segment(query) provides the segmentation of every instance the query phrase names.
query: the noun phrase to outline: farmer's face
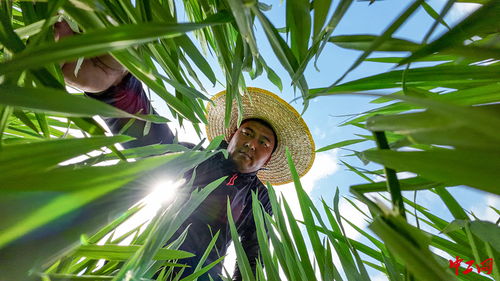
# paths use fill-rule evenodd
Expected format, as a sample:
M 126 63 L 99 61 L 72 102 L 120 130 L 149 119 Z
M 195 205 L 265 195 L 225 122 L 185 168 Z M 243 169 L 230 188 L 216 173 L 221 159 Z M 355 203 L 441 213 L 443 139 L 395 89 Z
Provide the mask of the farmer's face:
M 272 129 L 256 121 L 251 120 L 243 123 L 234 134 L 229 143 L 227 149 L 231 158 L 235 163 L 239 172 L 246 173 L 255 172 L 264 166 L 270 158 L 276 141 Z

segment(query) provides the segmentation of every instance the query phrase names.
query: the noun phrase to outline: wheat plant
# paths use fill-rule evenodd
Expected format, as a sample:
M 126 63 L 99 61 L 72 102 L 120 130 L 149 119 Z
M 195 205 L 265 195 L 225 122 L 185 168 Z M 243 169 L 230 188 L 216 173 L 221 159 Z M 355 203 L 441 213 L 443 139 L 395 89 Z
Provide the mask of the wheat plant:
M 318 207 L 302 188 L 292 160 L 288 157 L 303 220 L 296 219 L 288 203 L 268 185 L 274 216 L 266 215 L 255 200 L 253 209 L 261 253 L 256 272 L 252 272 L 232 223 L 232 234 L 240 268 L 245 280 L 370 280 L 370 272 L 381 271 L 390 280 L 499 280 L 500 231 L 498 224 L 478 220 L 466 212 L 456 200 L 454 187 L 461 185 L 499 195 L 500 147 L 500 68 L 498 62 L 500 55 L 500 2 L 495 0 L 448 0 L 439 12 L 422 0 L 408 1 L 408 7 L 380 34 L 332 35 L 340 21 L 354 20 L 344 16 L 352 5 L 367 5 L 365 1 L 293 0 L 271 9 L 285 9 L 286 27 L 276 28 L 265 13 L 272 7 L 257 1 L 220 0 L 182 1 L 150 0 L 140 1 L 118 0 L 2 1 L 0 9 L 0 280 L 150 280 L 158 271 L 157 280 L 179 280 L 177 261 L 193 254 L 177 250 L 184 236 L 163 247 L 191 212 L 224 179 L 219 179 L 197 193 L 175 199 L 161 208 L 151 220 L 119 234 L 115 230 L 146 206 L 138 201 L 149 192 L 149 186 L 141 186 L 137 180 L 160 170 L 173 180 L 213 155 L 221 139 L 217 139 L 203 151 L 191 150 L 175 144 L 122 150 L 117 144 L 131 140 L 126 135 L 109 136 L 96 117 L 114 117 L 158 123 L 170 121 L 162 117 L 127 113 L 76 93 L 68 94 L 60 68 L 60 63 L 109 53 L 163 100 L 178 123 L 189 122 L 200 132 L 200 125 L 207 122 L 204 105 L 209 99 L 203 81 L 223 84 L 230 98 L 238 101 L 249 77 L 253 79 L 265 73 L 271 82 L 282 90 L 282 80 L 260 55 L 259 46 L 264 39 L 268 41 L 280 67 L 287 72 L 307 111 L 309 101 L 336 95 L 369 95 L 382 107 L 356 114 L 341 125 L 361 127 L 367 133 L 317 149 L 317 153 L 362 142 L 371 143 L 371 149 L 352 153 L 364 162 L 379 163 L 383 169 L 371 171 L 343 163 L 369 182 L 350 187 L 354 198 L 347 198 L 357 209 L 370 208 L 364 214 L 371 232 L 357 226 L 341 216 L 338 191 L 333 202 L 322 201 Z M 363 52 L 341 78 L 325 81 L 325 87 L 309 89 L 305 69 L 321 56 L 327 43 Z M 399 39 L 393 35 L 420 8 L 433 17 L 434 23 L 420 43 Z M 493 258 L 492 273 L 455 275 L 447 260 L 431 251 L 432 246 L 450 255 L 478 261 Z M 430 190 L 439 196 L 453 216 L 454 221 L 447 221 L 402 195 L 402 191 Z M 343 83 L 345 76 L 365 61 L 394 64 L 401 68 Z M 455 2 L 479 3 L 481 7 L 453 27 L 443 20 Z M 55 42 L 52 29 L 54 23 L 64 19 L 80 34 Z M 344 229 L 347 224 L 356 229 L 368 243 L 349 239 Z M 182 281 L 195 280 L 215 264 L 203 265 L 203 258 L 195 272 Z M 402 56 L 374 57 L 373 52 L 402 52 Z M 376 202 L 368 193 L 387 192 L 390 196 Z M 414 172 L 413 178 L 398 180 L 397 172 Z M 256 38 L 255 25 L 261 26 L 266 38 Z M 447 32 L 433 37 L 438 25 L 446 26 Z M 204 56 L 212 53 L 219 65 L 211 65 Z M 375 173 L 386 180 L 380 183 L 371 179 Z M 217 81 L 216 68 L 223 73 L 223 81 Z M 424 224 L 433 231 L 424 230 L 419 224 Z

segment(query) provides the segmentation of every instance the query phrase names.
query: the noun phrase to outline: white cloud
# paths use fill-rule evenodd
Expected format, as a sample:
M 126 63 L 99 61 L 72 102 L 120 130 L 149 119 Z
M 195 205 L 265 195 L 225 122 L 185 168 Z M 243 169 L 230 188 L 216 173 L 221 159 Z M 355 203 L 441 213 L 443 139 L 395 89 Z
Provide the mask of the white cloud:
M 337 149 L 317 154 L 315 161 L 311 169 L 305 176 L 301 178 L 301 183 L 303 188 L 307 194 L 311 194 L 311 193 L 316 186 L 316 183 L 320 180 L 325 178 L 333 174 L 338 170 L 337 157 Z M 287 200 L 294 215 L 296 219 L 303 219 L 300 209 L 300 205 L 296 194 L 293 182 L 288 184 L 282 185 L 274 187 L 277 193 L 281 193 L 283 197 Z
M 322 140 L 326 138 L 326 134 L 324 130 L 318 127 L 314 127 L 313 131 L 312 129 L 313 138 L 317 140 Z
M 398 172 L 397 174 L 397 178 L 400 180 L 410 178 L 417 176 L 417 174 L 410 172 L 408 172 L 404 171 L 406 172 Z M 379 175 L 374 175 L 373 180 L 377 182 L 385 181 L 386 180 L 385 177 L 383 177 Z
M 367 224 L 366 220 L 366 216 L 364 215 L 351 204 L 346 200 L 343 197 L 339 205 L 339 211 L 342 216 L 348 220 L 353 224 L 358 227 L 362 229 L 366 228 Z M 361 234 L 349 224 L 345 222 L 342 223 L 346 234 L 349 238 L 356 240 L 360 238 Z M 365 213 L 369 213 L 368 207 L 364 204 L 354 199 L 354 203 Z
M 174 121 L 169 123 L 168 124 L 173 133 L 178 135 L 178 140 L 181 142 L 188 142 L 192 143 L 197 144 L 201 141 L 200 137 L 198 137 L 194 128 L 191 124 L 190 122 L 185 122 L 184 121 L 182 129 L 179 125 L 178 122 Z M 202 133 L 202 138 L 206 137 L 204 124 L 200 124 L 200 128 Z M 204 146 L 208 145 L 209 141 L 205 141 Z
M 370 277 L 371 281 L 387 281 L 389 280 L 387 276 L 383 273 L 378 273 L 375 275 L 371 275 Z
M 500 196 L 498 196 L 493 194 L 489 194 L 487 195 L 486 195 L 484 200 L 482 200 L 477 204 L 472 207 L 471 210 L 479 219 L 488 221 L 495 222 L 498 220 L 499 216 L 494 210 L 488 206 L 492 206 L 496 208 L 496 209 L 500 209 Z
M 473 12 L 478 9 L 482 5 L 475 3 L 455 3 L 452 8 L 448 14 L 450 18 L 450 20 L 455 21 L 459 21 L 463 19 Z

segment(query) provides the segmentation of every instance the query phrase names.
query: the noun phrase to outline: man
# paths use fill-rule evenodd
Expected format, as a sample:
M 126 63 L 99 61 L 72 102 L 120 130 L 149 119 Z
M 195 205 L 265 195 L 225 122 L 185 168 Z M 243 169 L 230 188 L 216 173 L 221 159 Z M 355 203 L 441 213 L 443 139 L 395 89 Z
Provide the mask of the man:
M 226 210 L 226 201 L 230 200 L 232 213 L 244 249 L 254 271 L 259 251 L 252 211 L 252 191 L 257 192 L 258 198 L 268 213 L 272 213 L 267 191 L 262 181 L 274 184 L 282 184 L 292 181 L 284 153 L 286 146 L 290 150 L 300 177 L 310 169 L 314 160 L 314 143 L 307 126 L 297 112 L 283 100 L 273 94 L 261 89 L 249 88 L 247 92 L 242 98 L 243 110 L 243 122 L 237 127 L 237 111 L 233 111 L 229 128 L 224 128 L 225 98 L 225 91 L 212 97 L 214 104 L 207 107 L 207 136 L 210 140 L 219 135 L 227 136 L 220 147 L 227 148 L 229 159 L 225 159 L 222 153 L 218 153 L 185 175 L 188 178 L 195 173 L 193 188 L 202 188 L 212 181 L 224 176 L 228 177 L 218 188 L 214 190 L 186 221 L 176 236 L 187 226 L 190 225 L 188 234 L 180 249 L 194 253 L 195 257 L 179 261 L 191 266 L 184 271 L 183 277 L 191 273 L 216 232 L 221 231 L 215 247 L 206 260 L 205 266 L 225 254 L 231 239 Z M 65 63 L 62 68 L 67 84 L 84 90 L 88 96 L 110 104 L 130 113 L 155 114 L 140 82 L 109 55 L 84 60 L 77 75 L 74 74 L 75 62 Z M 124 144 L 125 147 L 134 147 L 160 143 L 172 143 L 175 138 L 166 124 L 152 124 L 148 134 L 143 136 L 145 122 L 136 120 L 124 133 L 137 139 Z M 113 133 L 121 132 L 128 120 L 124 119 L 109 118 L 105 120 Z M 65 22 L 55 24 L 56 38 L 71 35 L 71 31 Z M 208 272 L 214 280 L 221 280 L 218 275 L 223 271 L 220 263 Z M 236 266 L 233 280 L 241 280 L 240 270 Z M 197 280 L 209 280 L 207 274 Z M 193 145 L 183 144 L 189 147 Z

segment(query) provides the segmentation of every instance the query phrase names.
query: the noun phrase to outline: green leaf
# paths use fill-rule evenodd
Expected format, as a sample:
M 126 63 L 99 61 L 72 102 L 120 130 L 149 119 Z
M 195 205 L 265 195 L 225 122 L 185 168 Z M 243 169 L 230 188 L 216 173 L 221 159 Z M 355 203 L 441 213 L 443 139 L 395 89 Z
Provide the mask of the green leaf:
M 298 256 L 296 261 L 301 263 L 301 271 L 304 271 L 305 278 L 309 279 L 314 278 L 314 270 L 312 266 L 310 257 L 305 241 L 305 237 L 303 236 L 295 218 L 294 217 L 291 209 L 285 198 L 282 198 L 282 203 L 286 213 L 286 217 L 288 220 L 288 224 L 292 234 L 289 244 L 293 243 L 297 249 L 298 253 L 300 256 L 300 261 L 298 261 Z M 284 228 L 279 231 L 282 233 L 286 231 Z M 287 226 L 280 224 L 281 227 L 285 228 Z
M 112 280 L 113 278 L 112 276 L 102 275 L 83 275 L 63 274 L 41 274 L 42 281 L 48 278 L 47 280 L 56 281 L 103 281 Z
M 272 68 L 268 67 L 268 66 L 264 60 L 260 57 L 260 61 L 263 67 L 266 69 L 267 77 L 280 91 L 283 91 L 283 87 L 281 78 L 280 78 Z
M 367 129 L 374 131 L 390 131 L 407 136 L 413 143 L 447 145 L 459 148 L 499 150 L 497 140 L 482 132 L 478 131 L 476 124 L 463 124 L 462 120 L 467 119 L 466 115 L 460 115 L 442 111 L 428 111 L 423 112 L 402 114 L 384 115 L 378 115 L 368 118 L 366 124 Z M 494 113 L 493 107 L 490 111 L 487 106 L 483 109 Z M 475 111 L 483 107 L 472 107 L 471 110 Z
M 182 48 L 191 59 L 194 63 L 215 86 L 216 78 L 211 66 L 210 65 L 189 38 L 189 37 L 185 35 L 181 35 L 174 39 L 177 44 Z
M 245 41 L 245 46 L 247 45 L 250 47 L 251 55 L 258 58 L 259 54 L 253 30 L 253 18 L 250 14 L 248 6 L 244 2 L 236 0 L 229 0 L 228 3 L 230 7 L 234 17 L 234 19 L 238 27 L 241 38 Z
M 306 0 L 295 0 L 286 2 L 286 23 L 288 28 L 291 35 L 291 49 L 296 58 L 299 62 L 303 60 L 306 55 L 308 49 L 308 45 L 311 28 L 310 3 Z
M 206 96 L 195 89 L 187 86 L 174 80 L 168 78 L 162 75 L 157 74 L 159 75 L 158 76 L 175 88 L 178 92 L 184 95 L 188 98 L 193 99 L 200 99 L 208 101 L 210 101 L 210 99 L 206 97 Z
M 409 191 L 412 190 L 422 190 L 434 188 L 444 184 L 432 181 L 431 181 L 421 177 L 417 176 L 412 178 L 403 179 L 399 180 L 401 190 Z M 377 182 L 364 184 L 352 185 L 350 188 L 358 192 L 363 193 L 376 192 L 380 192 L 387 191 L 387 184 L 384 180 L 383 182 Z
M 467 221 L 465 220 L 459 219 L 455 219 L 446 226 L 441 232 L 442 233 L 446 233 L 444 234 L 451 232 L 463 229 L 467 223 Z
M 97 232 L 87 239 L 88 244 L 95 244 L 99 242 L 104 236 L 111 232 L 117 227 L 128 219 L 139 211 L 144 207 L 144 204 L 139 204 L 135 206 L 134 206 L 127 210 L 118 217 L 115 219 L 110 223 L 103 227 Z M 112 238 L 112 236 L 109 237 Z
M 216 265 L 224 260 L 225 256 L 222 256 L 206 266 L 197 270 L 192 274 L 180 280 L 183 281 L 188 281 L 195 280 L 199 277 L 207 272 Z M 209 275 L 210 277 L 211 279 L 211 275 Z
M 41 113 L 35 113 L 36 118 L 43 134 L 45 138 L 50 138 L 50 131 L 48 125 L 47 118 L 46 120 L 45 114 Z
M 479 86 L 498 82 L 494 79 L 500 71 L 500 66 L 496 65 L 484 66 L 477 66 L 448 65 L 444 66 L 425 67 L 410 69 L 406 71 L 407 86 L 424 87 L 430 86 L 437 87 L 450 87 L 450 88 Z M 311 89 L 309 98 L 336 93 L 344 93 L 349 92 L 381 89 L 400 88 L 403 70 L 392 71 L 367 77 L 341 84 L 329 89 L 325 88 Z M 440 75 L 435 75 L 435 73 L 440 73 Z
M 15 110 L 13 113 L 13 115 L 19 119 L 22 123 L 31 129 L 36 133 L 38 134 L 39 130 L 25 112 L 21 110 Z M 54 121 L 52 120 L 51 120 L 49 121 Z
M 447 28 L 450 29 L 450 28 L 442 18 L 440 18 L 439 14 L 427 3 L 424 1 L 423 3 L 422 1 L 422 6 L 427 13 L 427 14 L 440 23 Z
M 256 194 L 252 192 L 252 213 L 254 217 L 257 238 L 259 245 L 260 249 L 260 253 L 267 272 L 270 279 L 275 278 L 279 279 L 279 274 L 277 270 L 278 266 L 276 262 L 273 259 L 269 246 L 269 241 L 268 235 L 266 231 L 265 221 L 262 208 Z M 271 229 L 267 228 L 268 231 L 275 231 Z M 275 210 L 279 212 L 282 210 Z
M 293 78 L 294 82 L 300 89 L 304 98 L 308 90 L 307 83 L 302 73 L 297 78 L 295 72 L 299 65 L 296 58 L 291 50 L 276 29 L 265 15 L 261 13 L 258 9 L 252 7 L 252 10 L 257 17 L 260 21 L 270 44 L 275 54 L 282 65 L 289 74 Z M 307 100 L 306 102 L 304 110 L 307 108 Z
M 231 201 L 227 200 L 227 214 L 231 237 L 236 251 L 237 259 L 237 265 L 239 268 L 243 278 L 250 281 L 255 280 L 254 275 L 250 266 L 250 263 L 241 242 L 240 241 L 238 232 L 236 228 L 232 214 L 230 202 Z
M 353 70 L 363 62 L 365 58 L 366 58 L 375 50 L 385 41 L 390 39 L 393 33 L 398 30 L 401 25 L 410 17 L 421 4 L 422 0 L 416 0 L 387 28 L 383 33 L 383 34 L 374 41 L 372 43 L 369 48 L 364 51 L 364 52 L 352 65 L 342 76 L 325 91 L 327 91 L 332 88 L 336 85 L 342 80 Z
M 287 161 L 294 183 L 297 196 L 299 200 L 300 208 L 302 212 L 306 226 L 307 233 L 310 239 L 315 256 L 320 257 L 324 255 L 324 249 L 321 242 L 318 234 L 315 229 L 314 220 L 313 216 L 308 203 L 308 197 L 302 186 L 289 150 L 287 147 L 286 152 Z M 324 274 L 326 265 L 318 261 L 318 265 L 321 273 Z
M 312 38 L 317 38 L 326 20 L 332 1 L 333 0 L 318 0 L 313 2 L 314 15 L 313 34 Z
M 316 153 L 329 150 L 346 146 L 353 144 L 363 142 L 367 140 L 365 139 L 353 139 L 351 140 L 347 140 L 332 144 L 321 148 L 315 151 L 318 152 Z
M 319 57 L 327 43 L 329 38 L 336 28 L 353 2 L 353 0 L 341 0 L 337 6 L 324 31 L 324 38 L 321 39 L 321 42 L 313 42 L 320 45 L 317 48 L 314 52 L 315 58 L 315 65 Z
M 0 106 L 0 150 L 3 136 L 6 128 L 9 122 L 9 117 L 12 113 L 13 109 L 7 106 Z
M 415 59 L 459 45 L 463 45 L 463 41 L 475 35 L 479 36 L 483 36 L 491 31 L 491 32 L 495 32 L 500 26 L 499 22 L 495 18 L 500 12 L 500 3 L 497 1 L 489 1 L 446 33 L 428 45 L 416 51 L 409 57 L 400 62 L 398 65 L 403 65 L 415 60 Z
M 454 276 L 448 271 L 444 271 L 440 264 L 436 261 L 432 253 L 428 247 L 429 239 L 418 229 L 408 224 L 400 216 L 388 216 L 375 218 L 370 227 L 384 242 L 388 248 L 393 253 L 403 260 L 405 266 L 418 280 L 433 281 L 441 280 L 443 281 L 456 280 Z
M 363 178 L 367 181 L 372 182 L 374 182 L 373 179 L 372 179 L 367 176 L 362 172 L 358 169 L 349 164 L 344 161 L 340 160 L 342 164 L 346 166 L 349 170 L 355 173 L 359 176 Z
M 41 142 L 9 145 L 4 146 L 2 153 L 0 153 L 0 168 L 3 172 L 1 177 L 19 177 L 24 174 L 31 172 L 41 172 L 54 167 L 61 162 L 72 158 L 87 152 L 117 143 L 134 139 L 127 136 L 101 137 L 97 137 L 87 138 L 63 139 L 54 139 Z M 7 184 L 3 184 L 1 190 L 11 189 Z M 35 184 L 32 189 L 37 189 Z
M 463 184 L 496 194 L 500 194 L 500 184 L 496 179 L 497 172 L 500 168 L 500 164 L 496 159 L 500 158 L 500 153 L 487 151 L 458 149 L 454 150 L 442 149 L 438 149 L 431 151 L 409 151 L 402 152 L 390 151 L 365 151 L 364 154 L 366 158 L 370 160 L 399 171 L 408 171 L 416 173 L 428 179 L 444 183 L 449 186 L 459 185 Z
M 113 245 L 81 245 L 76 251 L 74 255 L 93 259 L 118 260 L 127 260 L 141 247 L 136 245 L 125 246 Z M 154 258 L 158 260 L 172 260 L 188 258 L 195 255 L 188 252 L 179 250 L 165 249 L 159 249 Z
M 443 187 L 437 187 L 436 186 L 435 191 L 446 205 L 448 209 L 456 220 L 469 220 L 469 218 L 466 213 L 465 211 L 456 200 L 448 190 Z
M 158 116 L 138 115 L 133 115 L 97 100 L 71 95 L 63 91 L 50 88 L 36 87 L 38 88 L 21 87 L 10 85 L 0 85 L 0 104 L 8 105 L 20 108 L 33 110 L 33 111 L 72 117 L 91 117 L 95 115 L 106 117 L 136 118 L 143 120 L 150 120 L 153 122 L 166 122 L 168 120 Z
M 46 21 L 47 20 L 43 19 L 38 21 L 22 27 L 18 28 L 14 30 L 16 33 L 20 38 L 24 38 L 29 37 L 36 34 L 41 31 L 41 29 L 45 24 Z M 48 25 L 52 25 L 59 20 L 59 16 L 53 16 L 55 17 L 50 17 L 48 21 Z
M 195 123 L 199 122 L 198 118 L 195 116 L 193 108 L 191 108 L 185 104 L 179 99 L 173 95 L 168 92 L 165 88 L 160 79 L 151 76 L 147 68 L 143 66 L 141 61 L 136 57 L 132 55 L 126 51 L 116 51 L 112 53 L 115 59 L 116 59 L 123 65 L 136 77 L 144 83 L 159 96 L 166 101 L 170 108 L 175 112 Z
M 500 227 L 493 223 L 485 221 L 472 221 L 470 224 L 470 231 L 474 234 L 484 242 L 488 243 L 498 252 L 500 252 Z
M 341 35 L 337 36 L 329 37 L 328 41 L 340 47 L 348 49 L 358 50 L 365 51 L 370 48 L 374 41 L 378 40 L 379 36 L 373 35 Z M 384 40 L 381 44 L 376 47 L 373 51 L 400 52 L 409 51 L 413 51 L 417 50 L 420 46 L 419 44 L 406 40 L 402 39 L 389 37 Z
M 219 135 L 214 138 L 207 147 L 206 150 L 209 151 L 217 149 L 220 145 L 223 140 L 224 140 L 225 136 L 223 135 Z
M 76 59 L 80 57 L 91 57 L 115 50 L 125 49 L 135 45 L 150 42 L 160 38 L 166 38 L 178 36 L 186 32 L 216 24 L 220 24 L 226 21 L 223 18 L 222 20 L 204 23 L 191 23 L 179 24 L 157 23 L 146 23 L 131 25 L 125 25 L 89 31 L 82 35 L 67 37 L 57 42 L 44 44 L 36 47 L 30 48 L 13 56 L 11 60 L 4 62 L 0 64 L 0 74 L 23 70 L 28 66 L 32 68 L 40 67 L 50 63 L 54 63 Z
M 4 229 L 0 236 L 0 247 L 64 215 L 84 206 L 94 200 L 116 189 L 132 179 L 145 170 L 162 164 L 171 159 L 171 157 L 166 158 L 150 159 L 139 162 L 119 164 L 114 166 L 102 167 L 92 167 L 79 170 L 70 170 L 62 168 L 56 169 L 50 172 L 25 175 L 29 180 L 20 182 L 18 177 L 7 179 L 2 179 L 5 183 L 5 187 L 14 188 L 21 190 L 42 190 L 47 189 L 58 190 L 82 188 L 77 191 L 57 196 L 46 204 L 38 208 L 34 211 L 17 220 L 14 224 Z M 92 181 L 88 181 L 90 176 L 92 176 Z M 2 174 L 2 178 L 7 177 Z M 16 218 L 16 213 L 12 215 Z

